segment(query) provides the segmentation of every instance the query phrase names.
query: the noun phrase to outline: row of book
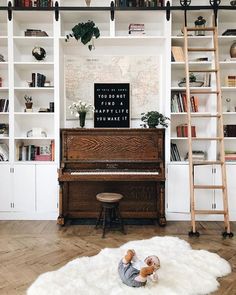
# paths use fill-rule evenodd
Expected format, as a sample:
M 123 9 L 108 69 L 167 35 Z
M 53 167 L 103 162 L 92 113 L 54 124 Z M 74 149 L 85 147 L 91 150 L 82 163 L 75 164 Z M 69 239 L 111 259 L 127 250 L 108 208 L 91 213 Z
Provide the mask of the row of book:
M 115 0 L 115 6 L 118 7 L 163 7 L 164 1 L 165 0 Z
M 14 6 L 17 7 L 51 7 L 53 3 L 52 4 L 52 0 L 14 0 Z
M 145 34 L 145 25 L 143 24 L 130 24 L 129 27 L 129 34 L 132 35 L 141 35 Z
M 226 86 L 229 87 L 236 87 L 236 76 L 230 75 L 226 77 L 225 82 Z
M 171 161 L 181 161 L 181 159 L 178 149 L 177 145 L 175 143 L 171 143 Z
M 44 85 L 46 81 L 46 76 L 42 74 L 38 73 L 32 73 L 32 80 L 29 85 L 31 87 L 44 87 Z
M 4 98 L 0 99 L 0 112 L 9 112 L 9 99 L 5 99 Z
M 188 125 L 186 124 L 183 124 L 176 126 L 177 137 L 188 137 Z M 191 131 L 192 137 L 196 137 L 196 128 L 195 126 L 191 126 Z
M 50 145 L 43 145 L 39 146 L 33 145 L 24 145 L 19 146 L 19 151 L 18 149 L 19 154 L 18 157 L 19 161 L 54 161 L 54 149 L 55 151 L 54 140 L 53 142 L 52 140 Z
M 236 137 L 236 125 L 235 125 L 227 124 L 229 125 L 224 125 L 224 137 Z
M 175 113 L 182 112 L 187 112 L 187 99 L 186 94 L 180 92 L 178 93 L 174 93 L 174 94 L 171 99 L 171 112 Z M 191 110 L 191 112 L 198 112 L 198 107 L 199 103 L 198 101 L 198 97 L 194 96 L 191 96 L 190 100 L 191 106 L 190 104 Z
M 27 29 L 24 33 L 26 37 L 45 37 L 49 35 L 44 31 L 37 29 Z

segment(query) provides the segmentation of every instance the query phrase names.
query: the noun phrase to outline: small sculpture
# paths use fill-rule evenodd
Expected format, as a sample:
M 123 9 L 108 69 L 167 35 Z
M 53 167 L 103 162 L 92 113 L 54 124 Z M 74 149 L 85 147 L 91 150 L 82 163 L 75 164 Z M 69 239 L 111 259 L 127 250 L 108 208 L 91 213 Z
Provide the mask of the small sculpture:
M 46 56 L 46 52 L 44 48 L 37 46 L 35 46 L 32 51 L 32 55 L 34 56 L 36 60 L 40 61 L 44 59 Z

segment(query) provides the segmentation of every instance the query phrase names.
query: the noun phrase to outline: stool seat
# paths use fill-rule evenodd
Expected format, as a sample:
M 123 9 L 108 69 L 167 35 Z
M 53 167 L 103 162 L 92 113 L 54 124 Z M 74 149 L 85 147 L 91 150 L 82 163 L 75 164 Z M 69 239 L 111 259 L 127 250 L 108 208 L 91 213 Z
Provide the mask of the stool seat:
M 108 203 L 115 203 L 120 201 L 123 197 L 123 195 L 121 194 L 115 193 L 103 192 L 105 193 L 100 193 L 96 195 L 96 199 L 101 202 Z

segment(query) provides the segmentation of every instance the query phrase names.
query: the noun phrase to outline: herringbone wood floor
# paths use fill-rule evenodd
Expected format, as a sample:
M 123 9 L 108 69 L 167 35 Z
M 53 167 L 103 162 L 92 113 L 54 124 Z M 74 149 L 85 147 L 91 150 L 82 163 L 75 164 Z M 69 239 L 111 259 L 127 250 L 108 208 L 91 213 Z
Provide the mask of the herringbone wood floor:
M 72 225 L 59 228 L 54 221 L 0 221 L 0 294 L 18 295 L 24 294 L 27 288 L 37 277 L 41 273 L 57 269 L 76 257 L 85 256 L 91 256 L 97 254 L 102 248 L 109 247 L 117 247 L 128 241 L 149 238 L 158 235 L 168 235 L 177 236 L 189 242 L 194 249 L 205 249 L 217 253 L 222 257 L 229 261 L 232 267 L 232 273 L 228 276 L 219 280 L 221 285 L 219 290 L 213 295 L 236 295 L 236 238 L 230 239 L 221 239 L 222 223 L 212 222 L 202 222 L 197 225 L 202 235 L 198 238 L 188 238 L 189 222 L 169 222 L 165 228 L 150 225 L 142 226 L 126 226 L 127 236 L 117 232 L 108 233 L 106 239 L 101 239 L 101 230 L 94 230 L 94 226 L 90 225 Z M 236 223 L 232 223 L 232 231 L 236 233 Z

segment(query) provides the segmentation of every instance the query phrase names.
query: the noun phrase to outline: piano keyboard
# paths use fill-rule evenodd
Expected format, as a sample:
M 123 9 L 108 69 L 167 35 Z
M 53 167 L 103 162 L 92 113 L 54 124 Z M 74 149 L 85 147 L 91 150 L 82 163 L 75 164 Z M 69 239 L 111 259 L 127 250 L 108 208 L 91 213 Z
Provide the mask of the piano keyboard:
M 69 174 L 74 175 L 159 175 L 159 172 L 155 171 L 76 171 Z

